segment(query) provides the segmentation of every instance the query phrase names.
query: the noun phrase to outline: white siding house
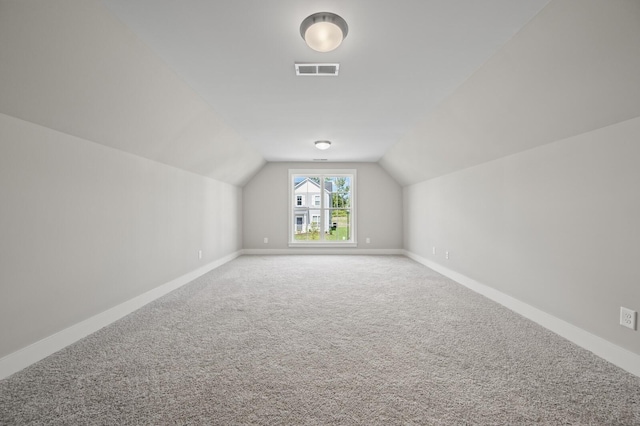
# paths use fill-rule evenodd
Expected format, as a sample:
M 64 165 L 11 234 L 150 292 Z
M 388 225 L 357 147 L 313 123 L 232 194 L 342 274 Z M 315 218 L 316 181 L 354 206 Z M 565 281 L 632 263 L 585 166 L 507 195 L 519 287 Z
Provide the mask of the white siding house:
M 330 195 L 332 191 L 332 182 L 326 182 L 325 187 L 321 194 L 320 184 L 308 177 L 294 185 L 294 234 L 308 233 L 310 231 L 323 229 L 325 233 L 329 232 L 331 224 L 329 219 L 330 211 L 326 209 L 324 215 L 324 220 L 321 220 L 321 207 L 326 207 L 330 206 Z

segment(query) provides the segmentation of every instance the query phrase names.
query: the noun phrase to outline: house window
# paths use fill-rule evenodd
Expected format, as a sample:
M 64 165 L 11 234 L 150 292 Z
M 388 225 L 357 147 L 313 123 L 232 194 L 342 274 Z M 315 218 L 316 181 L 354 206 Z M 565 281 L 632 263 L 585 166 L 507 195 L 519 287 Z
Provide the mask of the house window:
M 355 185 L 356 171 L 351 169 L 345 170 L 314 170 L 289 170 L 289 185 L 291 205 L 289 207 L 289 243 L 290 247 L 299 246 L 317 245 L 332 246 L 357 246 L 355 217 Z M 305 205 L 305 199 L 310 200 L 310 205 Z

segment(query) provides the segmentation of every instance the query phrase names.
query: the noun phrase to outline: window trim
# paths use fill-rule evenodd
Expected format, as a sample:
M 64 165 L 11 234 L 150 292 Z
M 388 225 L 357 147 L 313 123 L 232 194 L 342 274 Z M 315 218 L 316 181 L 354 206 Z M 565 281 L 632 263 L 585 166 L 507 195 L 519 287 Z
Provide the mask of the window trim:
M 288 247 L 357 247 L 357 217 L 356 213 L 357 203 L 357 176 L 356 169 L 289 169 L 288 178 L 288 187 L 289 197 L 288 210 L 289 208 L 287 230 L 288 228 Z M 347 176 L 351 177 L 351 205 L 350 209 L 351 213 L 351 240 L 345 242 L 333 241 L 296 241 L 294 237 L 293 228 L 295 214 L 294 211 L 296 207 L 301 207 L 296 205 L 296 195 L 294 191 L 293 178 L 298 175 L 332 177 L 338 177 Z M 321 212 L 330 208 L 324 206 L 324 198 L 321 191 L 321 204 L 320 208 Z

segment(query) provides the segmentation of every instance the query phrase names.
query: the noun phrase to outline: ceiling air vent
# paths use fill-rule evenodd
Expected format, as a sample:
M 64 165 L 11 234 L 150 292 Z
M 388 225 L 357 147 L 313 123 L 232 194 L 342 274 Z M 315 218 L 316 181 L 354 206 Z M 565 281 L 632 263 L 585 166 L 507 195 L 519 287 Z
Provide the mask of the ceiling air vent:
M 338 76 L 339 69 L 340 65 L 337 63 L 295 63 L 296 76 Z

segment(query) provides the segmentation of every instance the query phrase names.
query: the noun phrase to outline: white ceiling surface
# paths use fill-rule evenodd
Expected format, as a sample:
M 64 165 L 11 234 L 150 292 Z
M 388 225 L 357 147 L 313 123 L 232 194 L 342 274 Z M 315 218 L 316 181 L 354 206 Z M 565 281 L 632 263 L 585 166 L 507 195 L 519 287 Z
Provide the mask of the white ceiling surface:
M 392 145 L 408 134 L 431 111 L 452 93 L 547 4 L 548 0 L 401 0 L 338 1 L 260 0 L 101 0 L 105 5 L 211 106 L 218 116 L 269 161 L 308 161 L 323 157 L 331 161 L 378 161 Z M 299 24 L 307 16 L 320 10 L 340 14 L 349 24 L 349 35 L 335 52 L 319 53 L 307 48 L 299 33 Z M 295 62 L 340 62 L 339 77 L 295 77 L 294 66 Z M 319 152 L 312 143 L 320 138 L 333 141 L 331 149 Z

